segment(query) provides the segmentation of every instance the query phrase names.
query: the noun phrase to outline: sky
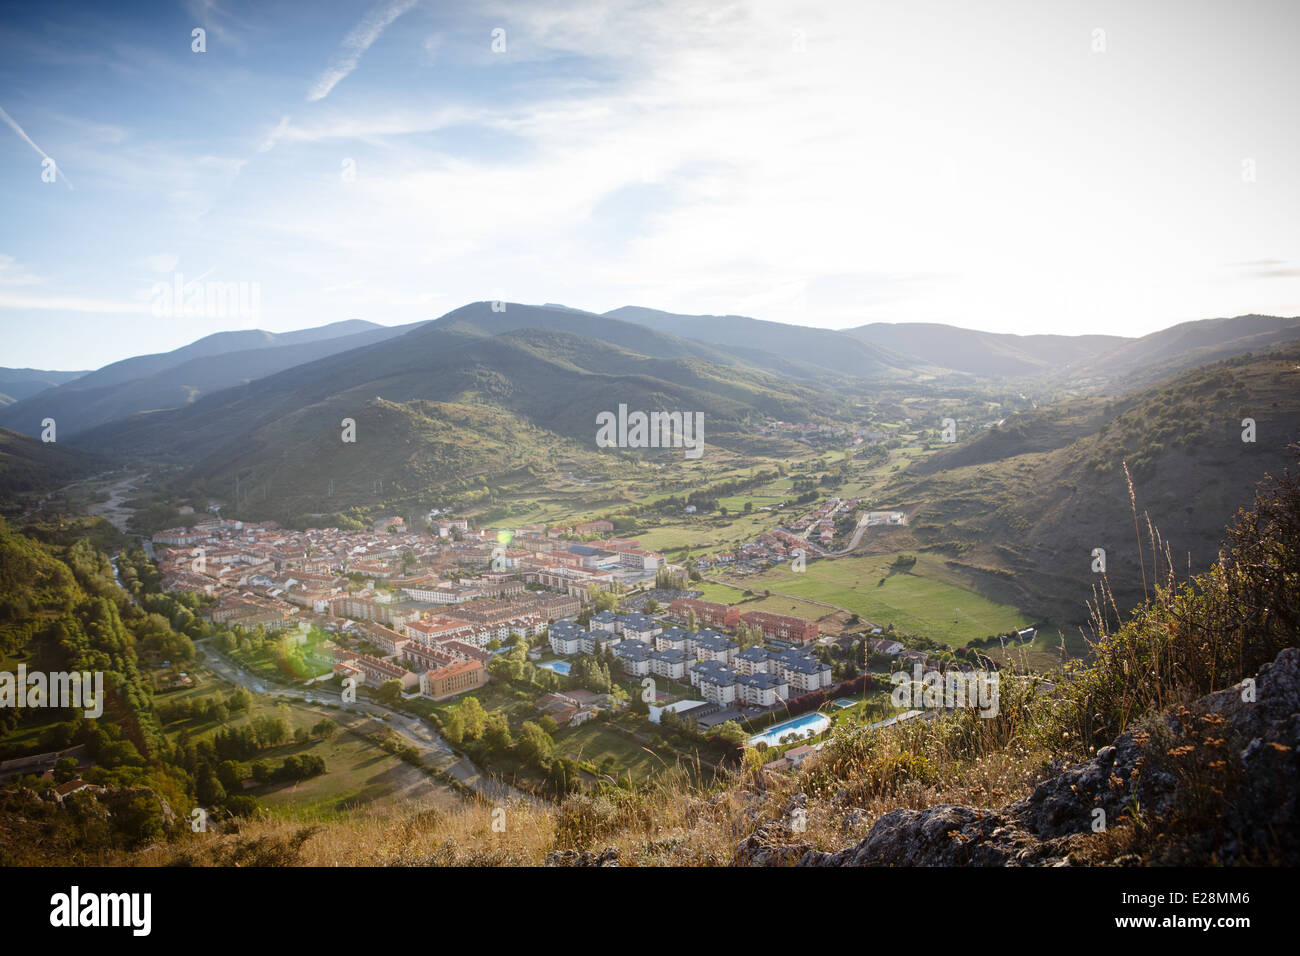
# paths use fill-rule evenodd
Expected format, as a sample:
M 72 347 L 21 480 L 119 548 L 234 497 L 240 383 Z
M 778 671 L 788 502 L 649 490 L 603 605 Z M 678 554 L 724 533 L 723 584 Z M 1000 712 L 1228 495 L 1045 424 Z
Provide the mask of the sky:
M 178 347 L 215 331 L 255 328 L 284 331 L 355 318 L 391 325 L 433 318 L 471 301 L 555 302 L 602 313 L 627 304 L 843 329 L 869 322 L 940 322 L 997 332 L 1141 335 L 1186 320 L 1252 313 L 1300 315 L 1300 57 L 1300 5 L 1289 0 L 1096 2 L 917 0 L 906 2 L 517 2 L 186 0 L 168 3 L 4 5 L 0 27 L 0 366 L 75 370 Z

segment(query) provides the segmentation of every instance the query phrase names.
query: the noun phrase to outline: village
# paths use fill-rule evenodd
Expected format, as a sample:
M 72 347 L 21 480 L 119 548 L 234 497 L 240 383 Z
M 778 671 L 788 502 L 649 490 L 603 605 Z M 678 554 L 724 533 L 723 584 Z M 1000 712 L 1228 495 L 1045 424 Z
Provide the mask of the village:
M 814 651 L 831 639 L 820 634 L 816 621 L 700 600 L 698 591 L 686 590 L 686 572 L 631 539 L 612 538 L 613 524 L 602 519 L 559 528 L 531 525 L 507 529 L 473 529 L 467 519 L 434 515 L 424 531 L 415 532 L 398 516 L 382 516 L 365 531 L 282 529 L 273 522 L 241 522 L 216 516 L 154 534 L 151 541 L 165 591 L 196 591 L 212 598 L 198 613 L 218 625 L 279 635 L 289 646 L 301 645 L 310 664 L 309 682 L 335 680 L 376 693 L 384 687 L 405 700 L 449 701 L 489 684 L 494 658 L 520 646 L 538 669 L 567 678 L 577 657 L 604 657 L 632 693 L 640 695 L 654 724 L 670 713 L 706 732 L 728 723 L 743 724 L 789 705 L 792 700 L 833 687 L 832 667 Z M 744 545 L 739 560 L 780 559 L 809 544 L 793 531 L 814 532 L 841 510 L 850 515 L 856 503 L 832 498 L 795 521 Z M 600 712 L 625 708 L 627 692 L 596 693 L 563 679 L 536 706 L 562 726 L 579 726 Z M 871 653 L 902 654 L 902 644 L 881 640 Z M 817 729 L 799 724 L 795 736 L 812 736 Z

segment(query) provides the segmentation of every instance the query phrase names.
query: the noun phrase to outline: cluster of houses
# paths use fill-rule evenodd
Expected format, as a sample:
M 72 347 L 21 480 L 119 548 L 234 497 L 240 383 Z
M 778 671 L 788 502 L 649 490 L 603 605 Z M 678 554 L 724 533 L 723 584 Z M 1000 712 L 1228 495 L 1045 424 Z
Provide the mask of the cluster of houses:
M 397 679 L 405 693 L 445 699 L 487 683 L 488 644 L 507 642 L 514 633 L 530 639 L 544 633 L 550 622 L 576 618 L 593 589 L 608 590 L 616 583 L 652 578 L 662 565 L 663 556 L 627 539 L 574 540 L 575 535 L 609 535 L 613 524 L 600 520 L 562 529 L 535 527 L 473 531 L 465 519 L 438 518 L 436 511 L 428 516 L 428 532 L 412 533 L 401 516 L 383 516 L 362 533 L 332 529 L 285 530 L 273 522 L 243 522 L 214 517 L 154 535 L 152 541 L 165 590 L 200 591 L 218 599 L 199 612 L 217 624 L 284 632 L 310 623 L 338 636 L 365 642 L 376 654 L 331 643 L 336 673 L 373 686 Z
M 887 432 L 877 429 L 867 429 L 831 424 L 805 423 L 792 423 L 776 420 L 768 420 L 755 427 L 756 434 L 783 437 L 817 448 L 854 447 L 887 441 L 892 436 Z
M 841 511 L 854 509 L 857 504 L 856 499 L 843 500 L 837 497 L 831 497 L 819 505 L 814 510 L 787 523 L 785 528 L 799 538 L 816 543 L 823 548 L 830 548 L 833 543 L 835 534 L 835 518 Z
M 607 611 L 592 616 L 588 630 L 573 622 L 558 621 L 549 628 L 550 647 L 557 655 L 592 654 L 610 649 L 625 674 L 635 677 L 654 675 L 670 680 L 689 681 L 707 702 L 723 705 L 738 704 L 770 708 L 784 701 L 832 684 L 831 667 L 814 657 L 806 647 L 795 645 L 770 649 L 756 645 L 743 650 L 737 642 L 711 627 L 692 632 L 676 626 L 665 627 L 660 621 L 639 612 L 622 615 Z

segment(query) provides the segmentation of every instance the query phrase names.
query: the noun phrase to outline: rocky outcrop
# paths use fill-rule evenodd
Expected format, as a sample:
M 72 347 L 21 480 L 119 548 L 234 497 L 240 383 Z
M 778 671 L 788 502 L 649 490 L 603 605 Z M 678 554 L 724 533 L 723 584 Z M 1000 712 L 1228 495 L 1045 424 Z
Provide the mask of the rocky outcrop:
M 1300 863 L 1300 649 L 1288 648 L 1249 681 L 1199 699 L 1194 705 L 1151 722 L 1144 731 L 1125 733 L 1089 760 L 1040 783 L 1028 797 L 998 810 L 941 804 L 921 810 L 898 809 L 879 817 L 863 840 L 836 853 L 819 852 L 791 839 L 790 807 L 781 822 L 763 824 L 737 846 L 737 865 L 789 865 L 797 858 L 798 866 L 975 866 L 1070 865 L 1081 860 L 1118 866 L 1139 863 Z M 1212 827 L 1177 829 L 1143 861 L 1130 852 L 1109 859 L 1075 854 L 1084 840 L 1139 808 L 1143 819 L 1150 822 L 1184 810 L 1190 795 L 1186 761 L 1196 761 L 1202 751 L 1203 770 L 1217 775 L 1206 790 L 1223 800 Z
M 620 865 L 620 851 L 615 847 L 611 846 L 598 853 L 593 851 L 559 850 L 550 853 L 545 857 L 544 865 L 550 867 L 616 867 Z

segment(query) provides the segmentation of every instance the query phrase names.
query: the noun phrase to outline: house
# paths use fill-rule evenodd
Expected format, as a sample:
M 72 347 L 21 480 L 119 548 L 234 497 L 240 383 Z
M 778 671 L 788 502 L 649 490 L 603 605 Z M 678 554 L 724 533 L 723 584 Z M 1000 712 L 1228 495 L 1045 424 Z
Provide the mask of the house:
M 904 645 L 897 641 L 885 639 L 873 639 L 869 641 L 869 646 L 872 652 L 888 656 L 898 656 L 904 649 Z
M 818 745 L 807 744 L 788 750 L 785 754 L 785 758 L 789 761 L 792 768 L 797 768 L 803 765 L 806 760 L 818 752 Z
M 64 799 L 72 794 L 85 791 L 93 793 L 101 793 L 105 791 L 105 787 L 94 785 L 80 778 L 75 778 L 55 787 L 53 792 L 56 800 L 61 803 Z

